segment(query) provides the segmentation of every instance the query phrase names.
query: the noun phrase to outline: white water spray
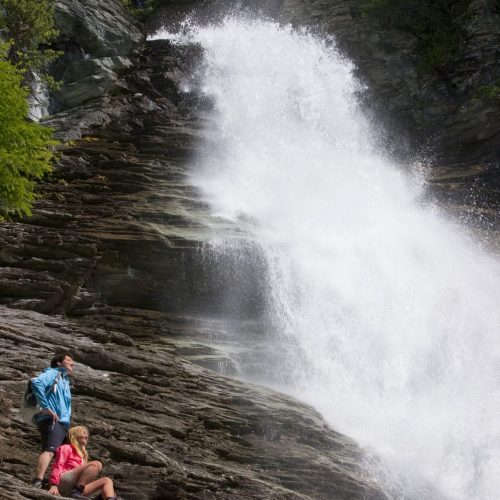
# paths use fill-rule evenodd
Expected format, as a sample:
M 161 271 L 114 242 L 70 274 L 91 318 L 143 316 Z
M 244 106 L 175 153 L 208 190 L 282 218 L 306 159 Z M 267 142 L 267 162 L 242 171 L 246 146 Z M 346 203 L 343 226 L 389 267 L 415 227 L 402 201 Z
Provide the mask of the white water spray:
M 217 213 L 238 222 L 263 249 L 269 264 L 269 298 L 277 333 L 271 338 L 280 345 L 276 366 L 288 392 L 318 408 L 333 427 L 376 451 L 388 468 L 407 481 L 391 490 L 394 497 L 416 496 L 420 484 L 430 484 L 439 496 L 456 499 L 495 499 L 500 491 L 500 343 L 499 328 L 500 266 L 458 228 L 418 203 L 418 184 L 377 152 L 367 124 L 353 98 L 359 87 L 351 73 L 352 67 L 328 43 L 270 22 L 228 20 L 218 27 L 191 29 L 188 38 L 202 44 L 207 55 L 203 90 L 214 99 L 213 131 L 195 180 Z

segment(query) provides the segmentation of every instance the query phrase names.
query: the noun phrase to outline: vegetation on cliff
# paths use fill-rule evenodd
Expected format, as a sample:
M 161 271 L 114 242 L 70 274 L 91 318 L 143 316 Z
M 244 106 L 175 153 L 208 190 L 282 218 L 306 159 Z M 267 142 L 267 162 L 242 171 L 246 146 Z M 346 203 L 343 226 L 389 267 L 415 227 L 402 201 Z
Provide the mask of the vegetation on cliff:
M 55 0 L 0 0 L 0 30 L 9 41 L 8 59 L 24 72 L 24 79 L 28 80 L 33 73 L 38 73 L 48 84 L 55 85 L 54 81 L 46 72 L 47 66 L 59 56 L 60 52 L 52 49 L 48 46 L 58 33 L 54 25 Z
M 48 63 L 59 54 L 45 46 L 58 34 L 54 27 L 54 16 L 55 0 L 0 0 L 0 34 L 9 41 L 0 45 L 0 219 L 16 214 L 20 216 L 31 213 L 31 206 L 36 196 L 34 192 L 35 181 L 51 170 L 52 147 L 55 143 L 51 130 L 27 120 L 29 89 L 27 85 L 35 72 L 43 76 Z M 54 82 L 51 78 L 45 75 L 45 81 Z
M 167 6 L 172 3 L 168 0 L 122 0 L 122 2 L 129 10 L 135 17 L 144 22 L 146 22 L 151 19 L 151 17 L 157 9 L 163 6 Z
M 30 207 L 35 198 L 34 187 L 34 180 L 38 179 L 51 170 L 51 160 L 53 153 L 50 147 L 56 143 L 52 138 L 52 131 L 36 123 L 31 122 L 26 119 L 28 108 L 27 100 L 28 91 L 22 84 L 23 72 L 9 61 L 7 55 L 9 44 L 3 44 L 0 48 L 0 218 L 16 213 L 20 215 L 31 213 Z
M 375 16 L 384 27 L 398 29 L 410 33 L 417 38 L 417 53 L 419 61 L 419 70 L 432 73 L 451 60 L 456 53 L 464 37 L 464 23 L 467 17 L 467 10 L 472 0 L 429 0 L 425 1 L 419 0 L 365 0 L 365 14 Z
M 480 99 L 492 103 L 500 104 L 500 81 L 497 81 L 495 84 L 482 86 L 475 92 L 473 97 L 476 99 Z
M 158 0 L 122 0 L 122 2 L 130 11 L 134 15 L 139 18 L 147 18 L 151 13 L 154 7 Z

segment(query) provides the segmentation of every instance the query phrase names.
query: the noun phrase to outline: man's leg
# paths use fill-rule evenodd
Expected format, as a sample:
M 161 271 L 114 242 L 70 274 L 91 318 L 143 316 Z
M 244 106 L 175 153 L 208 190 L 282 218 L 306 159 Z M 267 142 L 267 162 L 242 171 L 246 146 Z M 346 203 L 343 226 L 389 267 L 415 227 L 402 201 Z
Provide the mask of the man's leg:
M 37 487 L 41 487 L 41 483 L 57 448 L 64 442 L 67 432 L 67 428 L 59 423 L 49 420 L 45 420 L 38 425 L 42 440 L 42 452 L 39 457 L 38 460 L 35 473 L 35 477 L 31 484 Z
M 50 463 L 55 453 L 48 451 L 44 451 L 39 456 L 35 474 L 35 479 L 43 480 L 44 477 Z

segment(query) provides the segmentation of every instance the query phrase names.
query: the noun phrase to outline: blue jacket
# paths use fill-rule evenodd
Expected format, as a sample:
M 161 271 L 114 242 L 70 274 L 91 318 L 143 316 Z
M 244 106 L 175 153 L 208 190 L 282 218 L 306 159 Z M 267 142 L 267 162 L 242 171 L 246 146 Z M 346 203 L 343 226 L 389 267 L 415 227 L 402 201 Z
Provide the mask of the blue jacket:
M 65 368 L 47 368 L 39 375 L 31 380 L 32 387 L 39 403 L 41 409 L 49 409 L 58 415 L 60 422 L 69 426 L 71 415 L 71 393 L 69 380 Z M 37 423 L 45 419 L 50 419 L 51 415 L 39 414 L 36 418 Z M 61 374 L 56 384 L 54 383 L 59 374 Z

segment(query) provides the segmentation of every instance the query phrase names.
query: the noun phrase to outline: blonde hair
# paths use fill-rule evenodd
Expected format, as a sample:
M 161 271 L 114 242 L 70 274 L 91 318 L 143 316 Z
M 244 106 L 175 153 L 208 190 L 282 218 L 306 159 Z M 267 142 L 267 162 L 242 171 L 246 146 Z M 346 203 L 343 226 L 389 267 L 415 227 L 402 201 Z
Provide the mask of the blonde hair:
M 69 429 L 68 434 L 68 439 L 70 443 L 75 449 L 78 454 L 84 461 L 88 461 L 88 454 L 85 448 L 80 445 L 77 438 L 79 436 L 84 432 L 89 432 L 87 426 L 76 426 Z

